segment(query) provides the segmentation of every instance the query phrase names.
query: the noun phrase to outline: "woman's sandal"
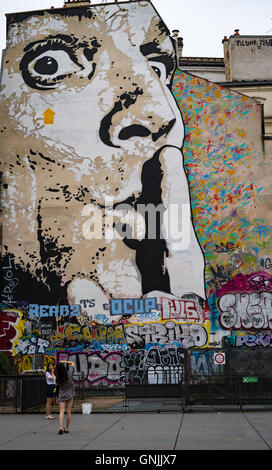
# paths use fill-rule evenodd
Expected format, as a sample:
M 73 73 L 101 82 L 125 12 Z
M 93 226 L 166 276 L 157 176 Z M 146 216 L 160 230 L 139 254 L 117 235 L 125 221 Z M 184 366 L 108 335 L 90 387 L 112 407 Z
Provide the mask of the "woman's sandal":
M 65 433 L 69 433 L 69 431 L 64 429 L 63 433 L 64 432 Z
M 61 429 L 60 428 L 58 434 L 63 434 L 63 430 Z

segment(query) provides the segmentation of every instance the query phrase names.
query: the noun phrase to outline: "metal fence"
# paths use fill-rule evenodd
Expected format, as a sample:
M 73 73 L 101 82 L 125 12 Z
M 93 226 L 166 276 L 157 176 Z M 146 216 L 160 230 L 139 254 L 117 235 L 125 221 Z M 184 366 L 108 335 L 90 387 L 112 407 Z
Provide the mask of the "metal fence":
M 247 349 L 227 348 L 223 349 L 204 350 L 198 349 L 183 351 L 183 362 L 178 364 L 165 363 L 158 366 L 152 365 L 152 375 L 147 367 L 141 370 L 140 383 L 135 380 L 135 376 L 128 370 L 125 379 L 125 406 L 127 410 L 138 400 L 150 401 L 150 397 L 161 399 L 159 406 L 162 411 L 165 407 L 165 403 L 175 405 L 177 409 L 185 409 L 201 406 L 217 407 L 234 406 L 240 408 L 247 406 L 260 405 L 272 406 L 272 351 L 263 348 Z
M 46 403 L 46 382 L 44 373 L 37 374 L 28 372 L 26 375 L 6 375 L 0 376 L 0 413 L 22 413 L 32 411 L 39 411 Z M 76 385 L 76 395 L 79 400 L 84 399 L 86 395 L 84 387 L 83 377 L 81 373 L 79 382 Z
M 19 395 L 18 386 L 18 381 L 16 376 L 0 376 L 0 410 L 3 412 L 17 412 L 19 406 L 18 399 Z
M 0 408 L 1 412 L 8 412 L 12 413 L 23 412 L 34 409 L 46 403 L 46 385 L 44 376 L 34 375 L 18 375 L 14 376 L 0 376 Z
M 101 406 L 99 411 L 129 411 L 170 410 L 177 411 L 200 406 L 219 407 L 229 406 L 242 407 L 250 405 L 272 406 L 272 350 L 268 348 L 240 349 L 233 348 L 207 350 L 203 349 L 184 350 L 178 357 L 173 354 L 165 354 L 149 357 L 147 361 L 139 363 L 128 363 L 128 367 L 124 366 L 121 373 L 111 374 L 111 386 L 106 380 L 90 385 L 83 371 L 76 371 L 76 396 L 78 400 L 90 400 L 95 397 L 100 400 Z M 25 412 L 38 407 L 46 403 L 45 391 L 46 387 L 44 375 L 20 375 L 16 376 L 0 376 L 0 412 Z M 120 402 L 114 407 L 106 407 L 103 402 L 113 402 L 112 396 L 120 397 Z M 215 356 L 218 352 L 224 360 L 216 364 Z
M 177 411 L 198 408 L 198 407 L 225 408 L 230 406 L 241 409 L 249 406 L 259 408 L 265 406 L 272 410 L 272 376 L 258 377 L 258 380 L 251 378 L 246 378 L 239 376 L 228 376 L 226 381 L 217 380 L 215 376 L 207 378 L 205 382 L 199 382 L 199 377 L 196 377 L 186 383 L 182 382 L 178 385 L 165 384 L 155 385 L 141 384 L 143 385 L 131 385 L 127 384 L 125 388 L 125 407 L 126 411 L 135 411 L 135 403 L 139 402 L 137 406 L 139 412 L 142 409 L 148 410 L 148 406 L 154 409 L 154 406 L 149 404 L 152 399 L 157 402 L 157 411 L 161 411 L 171 408 Z

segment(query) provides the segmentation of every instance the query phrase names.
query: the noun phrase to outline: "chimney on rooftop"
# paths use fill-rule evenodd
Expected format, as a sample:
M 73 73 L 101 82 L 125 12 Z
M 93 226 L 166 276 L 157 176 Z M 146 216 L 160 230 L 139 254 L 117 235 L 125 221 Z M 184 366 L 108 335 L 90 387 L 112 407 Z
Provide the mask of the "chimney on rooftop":
M 172 30 L 172 36 L 176 44 L 176 50 L 178 61 L 180 60 L 182 56 L 183 46 L 183 38 L 179 36 L 179 30 Z
M 230 75 L 231 73 L 230 54 L 229 47 L 229 38 L 226 36 L 225 35 L 222 41 L 224 54 L 225 76 L 226 80 L 227 81 L 231 81 Z M 234 31 L 238 31 L 240 30 L 236 30 Z

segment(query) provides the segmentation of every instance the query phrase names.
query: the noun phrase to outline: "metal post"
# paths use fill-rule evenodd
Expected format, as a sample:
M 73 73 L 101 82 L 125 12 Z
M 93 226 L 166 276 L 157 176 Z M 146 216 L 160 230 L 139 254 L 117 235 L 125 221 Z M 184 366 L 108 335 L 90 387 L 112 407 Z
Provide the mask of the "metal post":
M 188 368 L 187 370 L 188 364 L 188 351 L 186 350 L 184 350 L 184 409 L 186 409 L 186 407 L 189 401 L 188 392 Z M 182 383 L 181 381 L 181 385 L 182 387 Z
M 15 412 L 17 415 L 18 401 L 18 372 L 15 379 L 16 380 L 15 391 L 16 395 L 15 408 Z

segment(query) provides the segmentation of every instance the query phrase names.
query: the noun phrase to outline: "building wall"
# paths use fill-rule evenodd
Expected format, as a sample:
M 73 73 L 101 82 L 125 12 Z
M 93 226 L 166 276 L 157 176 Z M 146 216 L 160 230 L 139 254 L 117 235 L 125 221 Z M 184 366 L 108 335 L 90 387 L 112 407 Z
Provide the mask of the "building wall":
M 220 68 L 206 66 L 202 67 L 198 67 L 193 65 L 183 65 L 181 64 L 179 68 L 183 71 L 199 77 L 216 83 L 225 81 L 225 71 L 224 67 Z
M 264 146 L 267 156 L 271 155 L 272 149 L 271 130 L 272 132 L 272 97 L 271 93 L 272 75 L 271 63 L 272 43 L 272 36 L 266 36 L 240 35 L 237 29 L 236 34 L 223 40 L 224 54 L 226 73 L 227 86 L 255 99 L 263 105 L 264 123 Z
M 251 83 L 249 87 L 247 84 L 237 83 L 230 84 L 231 88 L 254 99 L 258 102 L 263 105 L 264 125 L 264 148 L 268 159 L 272 154 L 272 88 L 270 84 L 259 85 L 255 83 Z
M 150 3 L 136 2 L 76 8 L 10 16 L 6 51 L 3 63 L 1 106 L 1 156 L 3 176 L 1 194 L 3 236 L 2 245 L 2 300 L 0 350 L 18 359 L 20 370 L 31 368 L 34 354 L 43 354 L 45 363 L 69 357 L 76 361 L 76 381 L 82 372 L 88 386 L 117 386 L 127 381 L 157 383 L 163 381 L 180 382 L 184 369 L 184 350 L 221 348 L 227 343 L 236 347 L 257 345 L 270 346 L 271 314 L 270 204 L 267 165 L 262 149 L 261 106 L 252 99 L 176 69 L 173 44 L 163 22 Z M 156 212 L 162 215 L 156 227 L 153 217 Z
M 243 80 L 271 80 L 272 78 L 271 62 L 272 54 L 272 36 L 260 36 L 240 35 L 230 36 L 228 42 L 230 69 L 230 81 Z

